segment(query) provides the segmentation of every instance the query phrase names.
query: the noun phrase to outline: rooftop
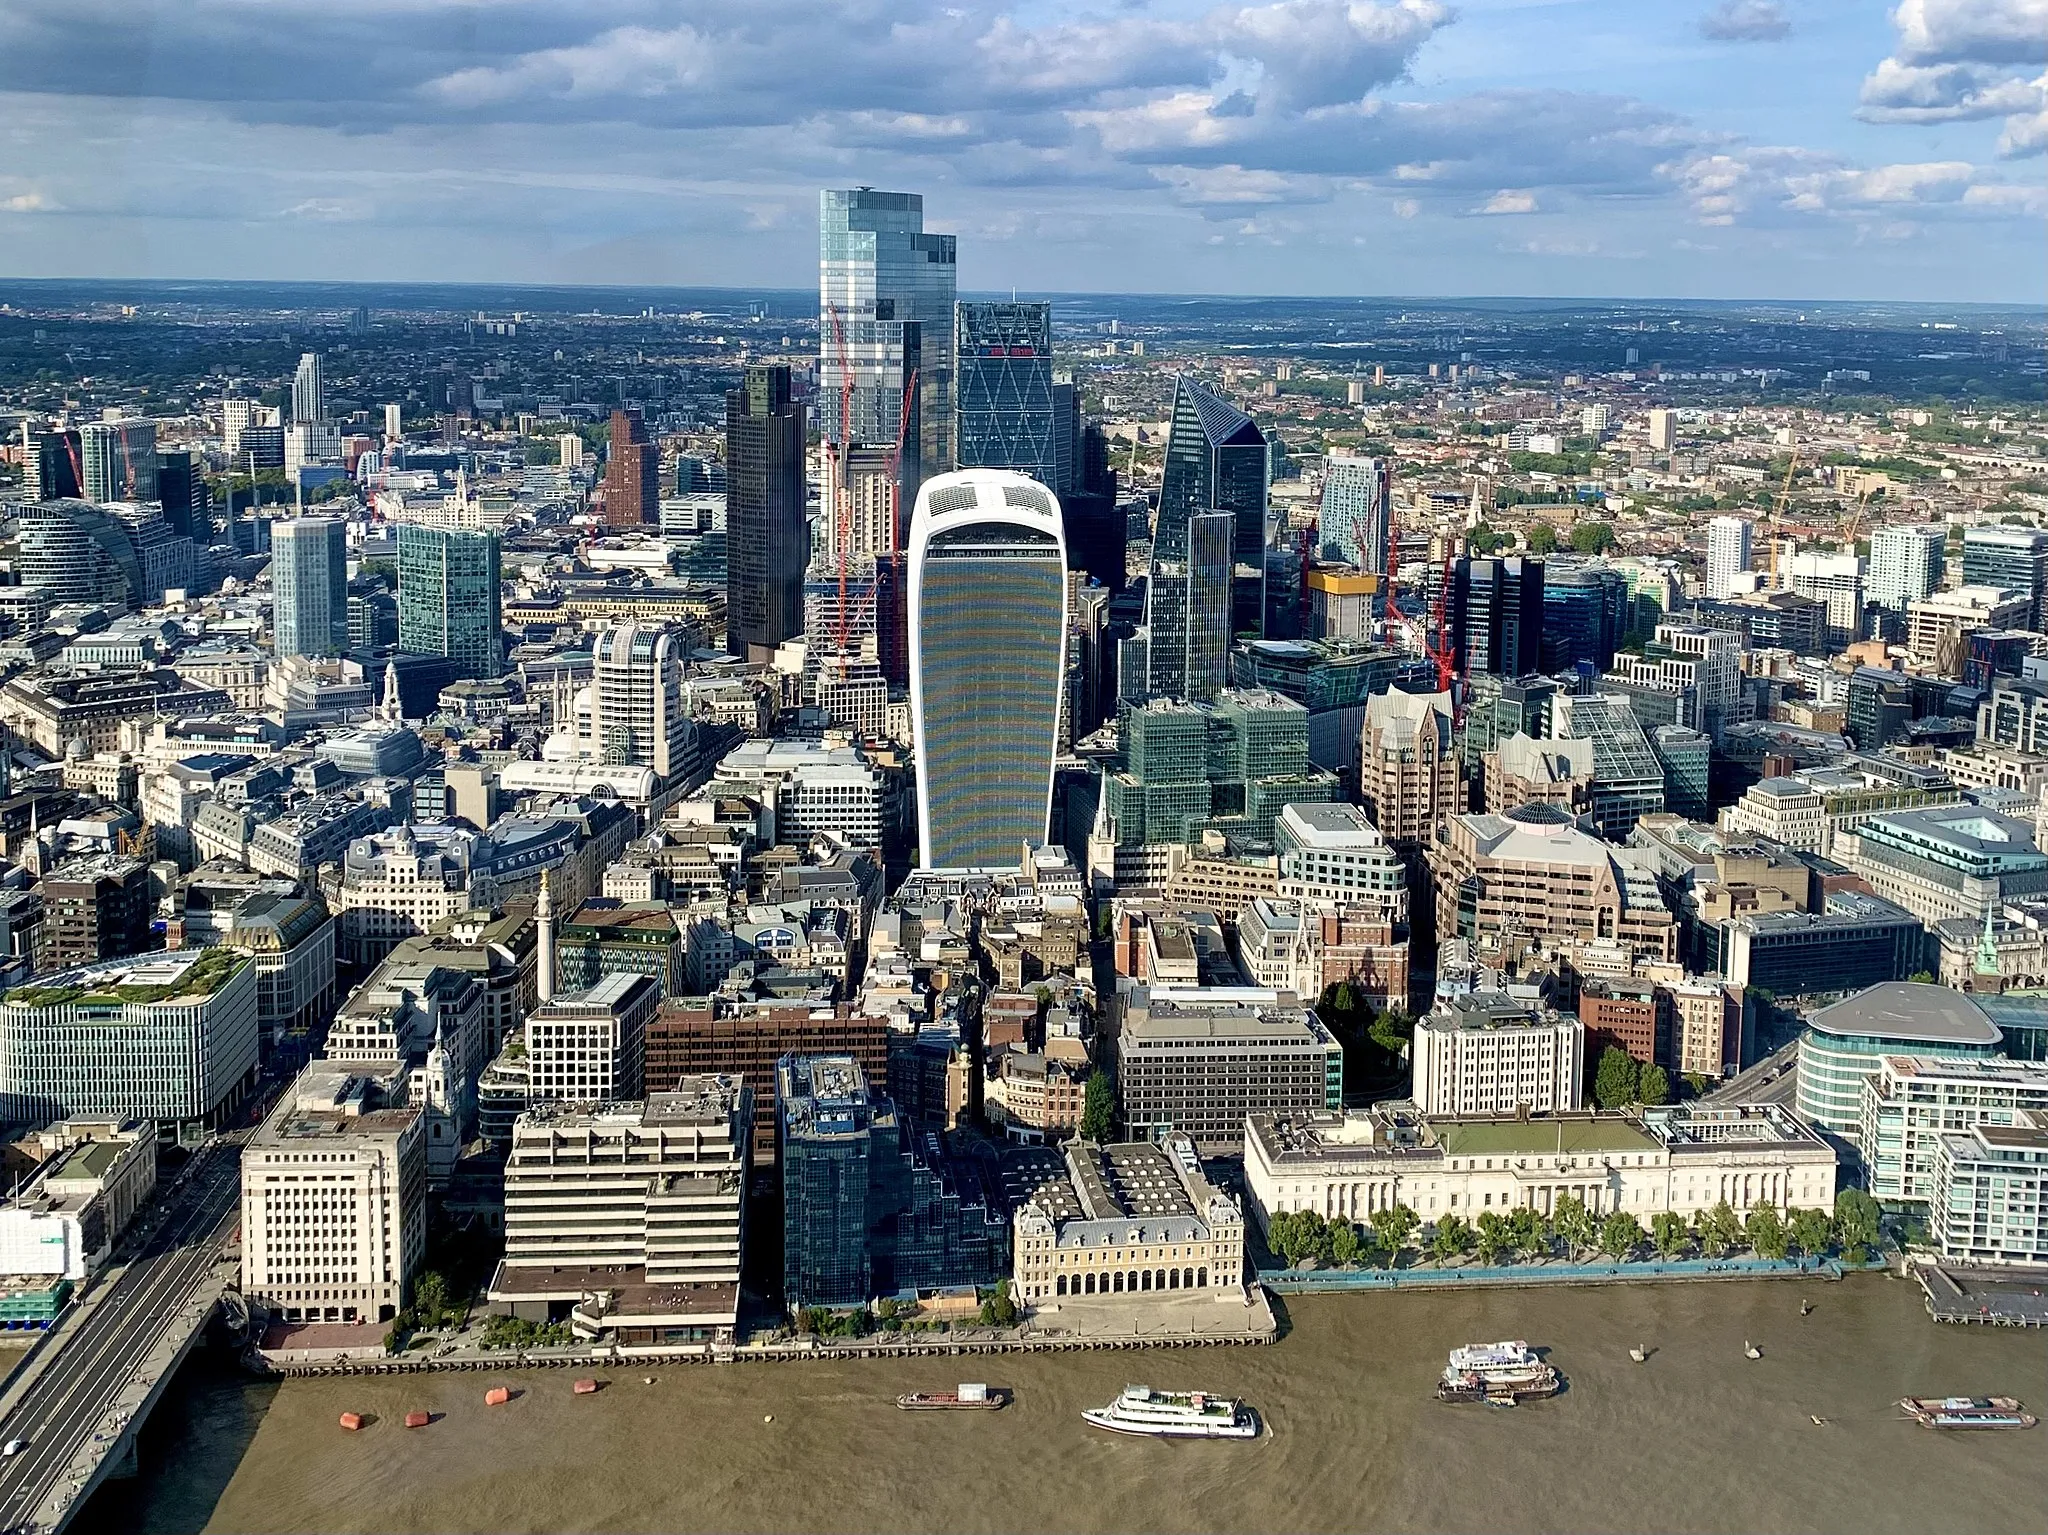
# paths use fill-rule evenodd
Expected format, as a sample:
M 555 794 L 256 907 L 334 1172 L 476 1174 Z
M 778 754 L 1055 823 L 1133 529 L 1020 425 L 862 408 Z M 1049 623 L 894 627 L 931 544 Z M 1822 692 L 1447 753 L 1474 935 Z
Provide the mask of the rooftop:
M 1467 1119 L 1432 1118 L 1429 1123 L 1446 1155 L 1456 1157 L 1495 1155 L 1575 1155 L 1658 1151 L 1660 1143 L 1630 1117 L 1586 1114 L 1522 1119 L 1501 1118 Z
M 1905 1042 L 1967 1046 L 1994 1046 L 2003 1038 L 2000 1030 L 1972 998 L 1947 987 L 1915 982 L 1890 982 L 1877 985 L 1813 1013 L 1807 1022 L 1814 1031 L 1837 1038 L 1862 1037 Z

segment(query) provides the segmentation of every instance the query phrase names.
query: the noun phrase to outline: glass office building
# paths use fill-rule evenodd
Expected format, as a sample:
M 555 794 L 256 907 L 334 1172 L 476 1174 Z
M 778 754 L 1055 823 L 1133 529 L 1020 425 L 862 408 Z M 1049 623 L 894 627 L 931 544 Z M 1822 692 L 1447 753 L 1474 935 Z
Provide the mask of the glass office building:
M 750 366 L 742 387 L 727 393 L 726 448 L 727 649 L 754 663 L 768 661 L 783 642 L 803 633 L 803 580 L 810 553 L 806 498 L 806 440 L 803 405 L 795 399 L 788 365 Z
M 346 523 L 336 518 L 303 518 L 276 522 L 272 529 L 272 579 L 274 594 L 275 653 L 279 657 L 337 657 L 347 654 L 350 644 L 347 578 Z
M 911 697 L 917 766 L 920 867 L 949 869 L 1015 866 L 1023 843 L 1042 844 L 1048 832 L 1066 650 L 1066 553 L 1058 504 L 1044 486 L 1006 470 L 964 470 L 928 481 L 919 491 L 911 528 L 909 629 Z
M 1391 470 L 1384 460 L 1334 451 L 1326 458 L 1326 475 L 1319 504 L 1315 554 L 1318 560 L 1354 565 L 1361 571 L 1384 576 L 1391 531 L 1390 515 Z
M 403 523 L 398 527 L 399 583 L 399 649 L 415 654 L 444 656 L 457 663 L 463 676 L 496 677 L 503 673 L 500 542 L 495 532 L 443 529 Z
M 790 1309 L 863 1306 L 875 1297 L 944 1287 L 992 1285 L 1009 1273 L 1009 1228 L 996 1199 L 946 1161 L 937 1134 L 914 1131 L 888 1097 L 871 1091 L 859 1063 L 851 1056 L 785 1056 L 777 1064 L 778 1141 L 783 1179 L 784 1299 Z
M 1518 557 L 1460 557 L 1454 566 L 1448 616 L 1456 670 L 1462 677 L 1485 673 L 1512 678 L 1542 671 L 1542 635 L 1545 613 L 1545 569 L 1543 561 Z
M 962 302 L 957 309 L 958 467 L 1010 469 L 1050 486 L 1058 486 L 1062 473 L 1059 422 L 1052 378 L 1051 307 L 1050 303 Z
M 1148 691 L 1152 697 L 1199 699 L 1213 696 L 1227 676 L 1226 654 L 1231 633 L 1241 629 L 1258 633 L 1263 625 L 1269 452 L 1264 435 L 1251 418 L 1191 379 L 1177 379 L 1163 469 L 1148 601 L 1148 622 L 1151 634 Z
M 1630 602 L 1623 573 L 1607 565 L 1554 560 L 1543 568 L 1541 587 L 1542 617 L 1540 652 L 1542 671 L 1565 673 L 1584 661 L 1599 673 L 1613 667 L 1615 654 L 1627 630 Z

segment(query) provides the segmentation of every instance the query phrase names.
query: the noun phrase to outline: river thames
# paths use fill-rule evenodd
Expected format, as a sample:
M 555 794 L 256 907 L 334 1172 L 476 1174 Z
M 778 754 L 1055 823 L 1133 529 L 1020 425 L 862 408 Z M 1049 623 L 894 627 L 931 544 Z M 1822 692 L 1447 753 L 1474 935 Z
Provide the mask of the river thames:
M 2048 1333 L 1934 1325 L 1911 1282 L 1865 1275 L 1836 1284 L 1776 1281 L 1286 1299 L 1284 1338 L 1275 1346 L 906 1361 L 678 1367 L 613 1371 L 599 1396 L 573 1397 L 570 1371 L 256 1382 L 208 1361 L 190 1366 L 145 1435 L 141 1476 L 106 1489 L 73 1528 L 96 1532 L 276 1531 L 1749 1530 L 2038 1530 L 2048 1524 L 2048 1432 L 1937 1433 L 1902 1420 L 1892 1403 L 1901 1395 L 2016 1394 L 2048 1408 Z M 1077 1416 L 1132 1382 L 1241 1395 L 1264 1414 L 1270 1432 L 1256 1442 L 1171 1442 L 1113 1437 L 1086 1428 Z M 1450 1346 L 1510 1336 L 1546 1349 L 1569 1383 L 1560 1397 L 1507 1412 L 1437 1404 L 1430 1390 Z M 1016 1402 L 1000 1413 L 901 1414 L 890 1397 L 978 1376 L 1015 1389 Z M 398 1426 L 413 1407 L 447 1415 L 422 1431 Z M 376 1415 L 359 1435 L 337 1427 L 345 1409 Z M 484 1391 L 503 1382 L 524 1394 L 486 1409 Z

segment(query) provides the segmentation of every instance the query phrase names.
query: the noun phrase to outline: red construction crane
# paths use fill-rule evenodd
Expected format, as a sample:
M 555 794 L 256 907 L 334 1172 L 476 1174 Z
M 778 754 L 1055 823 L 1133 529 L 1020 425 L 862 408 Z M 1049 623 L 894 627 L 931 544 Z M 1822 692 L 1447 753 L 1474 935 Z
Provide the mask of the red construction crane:
M 60 428 L 58 435 L 63 443 L 73 469 L 76 494 L 81 498 L 84 494 L 84 482 L 79 450 L 72 433 L 69 429 Z
M 840 372 L 840 427 L 837 442 L 827 442 L 827 485 L 832 498 L 831 514 L 833 518 L 838 571 L 838 615 L 839 649 L 842 655 L 847 651 L 847 594 L 848 548 L 850 541 L 850 510 L 845 480 L 845 467 L 850 460 L 850 421 L 853 375 L 838 307 L 834 305 L 826 309 L 831 324 Z
M 1387 555 L 1386 592 L 1388 612 L 1410 623 L 1422 644 L 1425 657 L 1435 666 L 1437 691 L 1450 691 L 1455 675 L 1454 658 L 1446 630 L 1447 592 L 1452 579 L 1456 545 L 1452 544 L 1447 552 L 1437 594 L 1431 608 L 1427 625 L 1409 619 L 1400 610 L 1397 600 L 1398 551 L 1399 530 L 1390 517 Z

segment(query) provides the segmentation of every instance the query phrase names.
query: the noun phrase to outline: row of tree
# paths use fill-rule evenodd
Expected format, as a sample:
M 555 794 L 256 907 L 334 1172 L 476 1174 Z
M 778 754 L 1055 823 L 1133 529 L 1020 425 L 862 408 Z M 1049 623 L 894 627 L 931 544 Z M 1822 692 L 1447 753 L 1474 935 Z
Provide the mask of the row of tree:
M 1817 1260 L 1836 1250 L 1859 1262 L 1880 1239 L 1878 1203 L 1861 1189 L 1840 1193 L 1834 1210 L 1759 1207 L 1743 1218 L 1724 1200 L 1692 1220 L 1669 1210 L 1653 1216 L 1647 1231 L 1634 1215 L 1617 1210 L 1600 1219 L 1578 1197 L 1562 1197 L 1548 1219 L 1531 1207 L 1481 1212 L 1474 1222 L 1452 1213 L 1441 1217 L 1425 1232 L 1419 1215 L 1404 1205 L 1373 1211 L 1364 1226 L 1343 1218 L 1327 1219 L 1315 1211 L 1286 1212 L 1272 1217 L 1267 1234 L 1268 1247 L 1292 1265 L 1308 1259 L 1344 1266 L 1382 1262 L 1392 1267 L 1410 1246 L 1442 1262 L 1457 1262 L 1472 1254 L 1489 1267 L 1524 1257 L 1547 1257 L 1597 1251 L 1619 1261 L 1635 1257 L 1648 1245 L 1667 1260 L 1694 1248 L 1704 1257 L 1717 1258 L 1743 1246 L 1765 1259 L 1782 1260 L 1794 1251 Z
M 1662 1066 L 1651 1063 L 1640 1063 L 1620 1046 L 1607 1046 L 1598 1059 L 1593 1087 L 1594 1098 L 1600 1108 L 1611 1110 L 1634 1104 L 1657 1106 L 1671 1102 L 1672 1086 L 1668 1073 Z

